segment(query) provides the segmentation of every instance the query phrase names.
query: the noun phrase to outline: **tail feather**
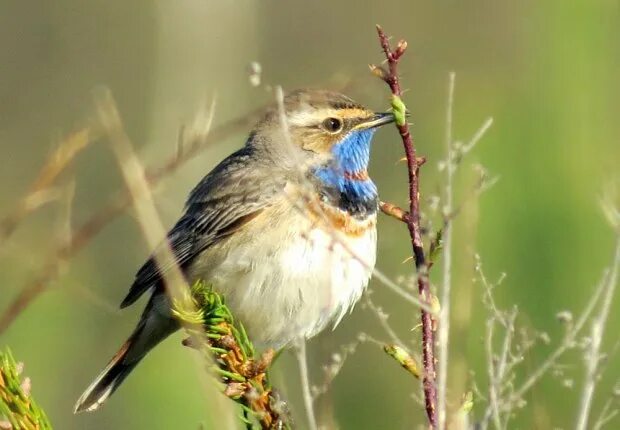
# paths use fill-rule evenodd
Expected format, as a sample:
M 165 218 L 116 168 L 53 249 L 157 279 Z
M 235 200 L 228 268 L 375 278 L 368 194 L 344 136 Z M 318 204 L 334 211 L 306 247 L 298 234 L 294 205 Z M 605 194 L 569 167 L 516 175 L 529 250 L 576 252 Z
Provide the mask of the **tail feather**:
M 126 364 L 125 359 L 131 346 L 131 337 L 121 348 L 91 385 L 89 386 L 78 400 L 75 406 L 74 413 L 87 411 L 89 412 L 97 410 L 105 401 L 120 385 L 138 363 L 140 359 Z
M 74 413 L 97 410 L 106 400 L 121 384 L 133 369 L 151 349 L 179 328 L 175 321 L 160 314 L 149 305 L 136 329 L 111 360 L 106 367 L 80 397 L 75 405 Z

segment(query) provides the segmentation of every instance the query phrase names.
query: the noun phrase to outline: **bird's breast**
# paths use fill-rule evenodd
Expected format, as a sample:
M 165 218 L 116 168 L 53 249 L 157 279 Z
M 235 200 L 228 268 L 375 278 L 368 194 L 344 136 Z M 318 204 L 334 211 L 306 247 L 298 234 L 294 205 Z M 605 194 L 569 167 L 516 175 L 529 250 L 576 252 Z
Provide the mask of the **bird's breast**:
M 280 346 L 300 338 L 313 336 L 331 322 L 336 324 L 360 297 L 370 278 L 376 259 L 376 216 L 372 215 L 363 220 L 353 218 L 339 209 L 322 204 L 300 207 L 285 201 L 266 210 L 243 230 L 236 233 L 220 246 L 209 249 L 192 270 L 193 274 L 209 280 L 224 294 L 233 312 L 245 322 L 251 337 L 263 345 Z

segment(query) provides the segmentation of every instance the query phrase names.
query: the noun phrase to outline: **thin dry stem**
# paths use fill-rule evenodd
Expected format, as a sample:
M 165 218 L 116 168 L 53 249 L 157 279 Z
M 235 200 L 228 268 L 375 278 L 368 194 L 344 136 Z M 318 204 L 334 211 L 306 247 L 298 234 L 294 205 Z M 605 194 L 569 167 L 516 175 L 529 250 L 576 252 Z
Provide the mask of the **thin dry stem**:
M 447 385 L 449 350 L 450 310 L 450 299 L 452 264 L 452 230 L 450 221 L 445 221 L 442 234 L 443 244 L 443 281 L 440 300 L 441 306 L 439 317 L 438 346 L 438 383 L 437 387 L 438 417 L 438 429 L 445 429 L 447 418 Z M 447 215 L 453 213 L 453 180 L 455 165 L 451 161 L 453 157 L 452 129 L 455 80 L 455 72 L 449 74 L 448 99 L 446 114 L 446 148 L 447 156 L 446 181 L 443 213 Z
M 366 304 L 370 310 L 374 313 L 378 320 L 380 325 L 384 330 L 388 336 L 391 342 L 396 344 L 405 349 L 409 352 L 407 345 L 396 333 L 395 331 L 388 322 L 388 315 L 384 312 L 382 308 L 375 304 L 371 299 L 370 294 L 366 294 L 365 297 Z
M 502 408 L 506 410 L 511 409 L 515 403 L 519 402 L 528 391 L 546 374 L 565 352 L 574 347 L 575 340 L 589 319 L 604 291 L 607 277 L 607 272 L 604 273 L 603 280 L 598 286 L 588 302 L 586 306 L 577 320 L 566 332 L 561 342 L 553 352 L 533 371 L 528 373 L 529 377 L 504 401 Z
M 598 378 L 598 371 L 601 358 L 601 346 L 618 279 L 618 273 L 620 265 L 620 236 L 618 236 L 614 257 L 609 275 L 605 287 L 602 304 L 599 312 L 592 322 L 590 337 L 590 344 L 586 352 L 585 361 L 585 366 L 584 385 L 580 402 L 579 412 L 575 428 L 577 430 L 585 430 L 587 427 L 595 389 Z
M 149 248 L 153 250 L 153 254 L 158 266 L 168 268 L 163 272 L 166 288 L 171 300 L 181 300 L 184 296 L 184 291 L 189 288 L 172 252 L 169 246 L 159 246 L 166 237 L 166 231 L 156 210 L 151 191 L 143 167 L 133 150 L 132 145 L 122 126 L 121 121 L 110 93 L 106 90 L 97 101 L 99 118 L 109 138 L 112 149 L 115 155 L 131 197 L 133 206 L 139 223 Z
M 97 100 L 98 116 L 109 138 L 111 148 L 115 155 L 130 195 L 133 207 L 136 213 L 136 219 L 146 240 L 148 247 L 153 250 L 153 256 L 158 266 L 167 268 L 162 273 L 167 294 L 171 303 L 178 302 L 184 302 L 186 306 L 190 306 L 189 311 L 197 312 L 195 304 L 184 300 L 189 287 L 172 251 L 169 246 L 160 246 L 166 237 L 166 231 L 161 221 L 153 200 L 152 193 L 143 167 L 135 153 L 129 139 L 124 130 L 114 102 L 110 93 L 106 89 Z M 208 341 L 201 330 L 188 330 L 192 337 L 192 342 L 196 345 L 205 345 Z M 221 405 L 220 415 L 226 406 Z M 229 410 L 230 415 L 234 412 Z M 189 324 L 182 321 L 184 325 Z
M 380 209 L 383 213 L 396 219 L 402 222 L 407 222 L 408 212 L 403 209 L 391 203 L 381 201 L 379 205 Z
M 528 378 L 517 387 L 514 386 L 514 367 L 521 362 L 523 355 L 535 344 L 530 335 L 522 335 L 531 341 L 525 341 L 515 354 L 512 350 L 515 326 L 516 308 L 509 312 L 505 312 L 499 309 L 493 299 L 492 291 L 504 278 L 503 274 L 495 284 L 490 283 L 483 272 L 480 257 L 476 255 L 476 271 L 484 289 L 483 302 L 491 314 L 487 324 L 488 331 L 485 341 L 489 375 L 489 386 L 488 405 L 478 426 L 482 429 L 486 429 L 491 421 L 495 428 L 508 429 L 508 421 L 514 413 L 515 407 L 523 406 L 525 394 L 546 375 L 548 371 L 556 366 L 558 361 L 563 354 L 576 346 L 576 340 L 591 317 L 609 285 L 610 272 L 606 270 L 601 281 L 592 294 L 585 308 L 575 322 L 569 314 L 565 312 L 558 313 L 558 319 L 567 327 L 563 338 L 559 345 L 533 370 L 528 372 Z M 493 328 L 500 325 L 505 330 L 503 343 L 500 352 L 496 355 L 493 350 Z
M 507 427 L 508 412 L 503 420 L 502 415 L 501 402 L 502 390 L 508 376 L 508 371 L 510 367 L 508 362 L 511 352 L 515 327 L 515 322 L 517 315 L 517 311 L 515 307 L 506 317 L 502 316 L 500 321 L 504 327 L 505 333 L 500 354 L 497 360 L 493 350 L 493 329 L 497 318 L 493 317 L 487 321 L 488 330 L 486 337 L 486 349 L 488 365 L 489 385 L 489 407 L 482 426 L 486 429 L 486 421 L 491 418 L 496 429 L 501 430 Z
M 328 363 L 322 366 L 324 374 L 323 382 L 319 385 L 312 386 L 312 397 L 314 402 L 316 402 L 318 398 L 326 393 L 336 377 L 342 369 L 348 358 L 354 354 L 360 344 L 368 342 L 375 344 L 373 345 L 382 346 L 381 342 L 377 341 L 365 333 L 360 333 L 355 340 L 339 347 L 339 351 L 332 354 Z
M 311 390 L 307 359 L 306 346 L 305 340 L 300 340 L 297 344 L 295 350 L 295 355 L 299 368 L 301 389 L 302 393 L 308 426 L 308 430 L 318 430 L 314 408 L 313 398 Z
M 610 398 L 607 399 L 598 417 L 592 427 L 592 430 L 600 430 L 608 423 L 617 416 L 620 411 L 618 408 L 612 409 L 614 403 L 617 403 L 616 393 L 612 393 Z M 616 388 L 618 385 L 616 383 Z

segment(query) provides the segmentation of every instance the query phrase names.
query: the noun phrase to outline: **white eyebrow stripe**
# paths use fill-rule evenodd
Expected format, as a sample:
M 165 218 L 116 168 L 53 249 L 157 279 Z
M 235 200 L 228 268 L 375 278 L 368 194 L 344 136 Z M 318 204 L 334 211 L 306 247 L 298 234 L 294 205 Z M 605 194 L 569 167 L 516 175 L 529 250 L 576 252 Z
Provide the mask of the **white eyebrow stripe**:
M 327 108 L 317 109 L 305 105 L 303 109 L 290 113 L 287 119 L 289 124 L 291 125 L 300 127 L 316 125 L 323 121 L 325 118 L 332 117 L 340 118 L 346 120 L 350 118 L 366 118 L 371 116 L 372 112 L 360 108 L 342 109 Z
M 322 109 L 318 110 L 308 107 L 308 108 L 291 113 L 287 119 L 289 124 L 300 127 L 314 125 L 316 125 L 329 116 L 340 117 L 335 109 Z

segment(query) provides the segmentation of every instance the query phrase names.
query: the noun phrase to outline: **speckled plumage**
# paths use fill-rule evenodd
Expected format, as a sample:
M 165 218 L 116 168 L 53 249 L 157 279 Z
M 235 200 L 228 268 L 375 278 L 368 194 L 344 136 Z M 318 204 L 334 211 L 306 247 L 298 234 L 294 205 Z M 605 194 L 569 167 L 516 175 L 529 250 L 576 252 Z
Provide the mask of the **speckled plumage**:
M 341 94 L 324 91 L 297 91 L 286 97 L 283 104 L 288 128 L 282 129 L 278 107 L 268 111 L 252 132 L 245 146 L 221 162 L 190 193 L 184 213 L 168 234 L 168 243 L 180 268 L 191 283 L 198 279 L 207 281 L 223 294 L 234 314 L 243 321 L 255 343 L 263 346 L 282 347 L 298 339 L 311 337 L 331 323 L 334 327 L 360 297 L 370 278 L 376 257 L 376 216 L 378 200 L 376 187 L 367 174 L 371 140 L 376 127 L 392 120 L 391 114 L 375 114 Z M 76 411 L 97 409 L 150 349 L 179 327 L 171 316 L 161 274 L 166 268 L 159 268 L 153 259 L 149 259 L 139 271 L 121 307 L 129 306 L 150 289 L 152 294 L 136 330 L 102 373 L 77 402 Z M 334 121 L 341 128 L 334 130 Z

